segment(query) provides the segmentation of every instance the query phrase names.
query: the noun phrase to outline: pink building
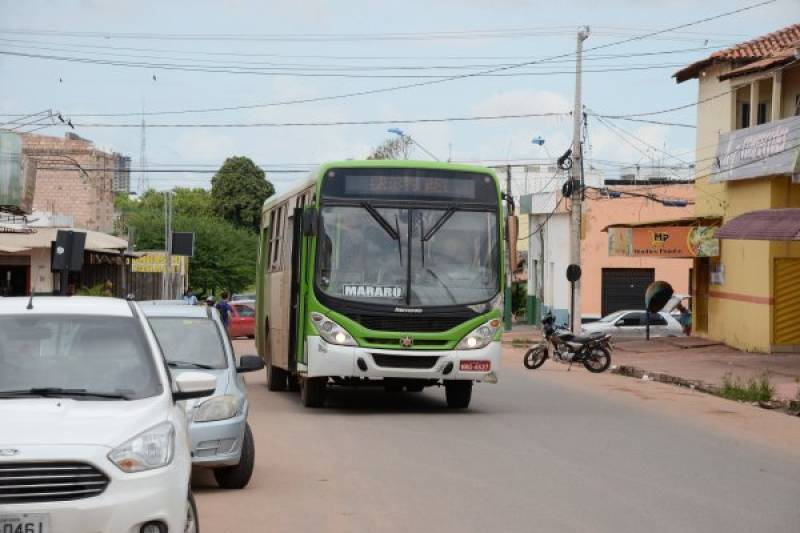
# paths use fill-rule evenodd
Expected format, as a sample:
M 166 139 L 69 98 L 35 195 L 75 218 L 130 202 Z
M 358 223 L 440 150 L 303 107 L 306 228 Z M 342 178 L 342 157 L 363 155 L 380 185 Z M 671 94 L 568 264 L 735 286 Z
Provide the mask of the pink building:
M 606 187 L 615 193 L 610 197 L 595 189 L 589 189 L 584 205 L 582 253 L 581 302 L 581 314 L 584 319 L 595 319 L 620 309 L 643 308 L 645 288 L 654 280 L 668 281 L 677 293 L 689 294 L 692 259 L 669 259 L 652 257 L 625 257 L 609 255 L 608 233 L 603 230 L 613 224 L 631 224 L 690 217 L 694 216 L 694 188 L 690 183 L 652 184 L 647 181 L 612 181 L 606 181 Z M 534 196 L 531 202 L 529 228 L 544 228 L 531 236 L 528 243 L 529 255 L 529 310 L 552 311 L 559 322 L 567 323 L 570 309 L 570 287 L 565 274 L 570 261 L 569 232 L 570 222 L 569 203 L 562 202 L 553 215 L 561 191 L 547 191 Z M 679 199 L 689 201 L 685 207 L 668 207 L 645 196 L 660 199 Z

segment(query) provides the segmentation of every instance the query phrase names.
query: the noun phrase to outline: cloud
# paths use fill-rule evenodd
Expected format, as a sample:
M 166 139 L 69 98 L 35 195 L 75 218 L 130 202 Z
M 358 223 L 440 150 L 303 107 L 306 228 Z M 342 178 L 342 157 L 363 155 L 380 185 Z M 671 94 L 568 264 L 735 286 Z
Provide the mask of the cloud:
M 517 90 L 515 91 L 506 91 L 495 94 L 477 104 L 474 108 L 475 113 L 481 115 L 522 114 L 545 113 L 563 113 L 570 112 L 572 106 L 570 100 L 562 94 L 545 90 Z

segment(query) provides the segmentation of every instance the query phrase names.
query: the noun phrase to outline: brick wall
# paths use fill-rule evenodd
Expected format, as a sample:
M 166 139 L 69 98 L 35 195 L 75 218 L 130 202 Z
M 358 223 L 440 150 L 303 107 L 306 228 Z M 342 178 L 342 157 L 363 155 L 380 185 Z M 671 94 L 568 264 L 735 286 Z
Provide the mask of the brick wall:
M 115 163 L 115 154 L 105 152 L 96 148 L 92 142 L 75 136 L 62 138 L 31 134 L 23 135 L 23 153 L 37 160 L 36 187 L 34 197 L 34 210 L 72 216 L 76 228 L 105 232 L 110 232 L 113 228 L 113 183 Z M 85 173 L 78 170 L 78 165 L 84 169 Z

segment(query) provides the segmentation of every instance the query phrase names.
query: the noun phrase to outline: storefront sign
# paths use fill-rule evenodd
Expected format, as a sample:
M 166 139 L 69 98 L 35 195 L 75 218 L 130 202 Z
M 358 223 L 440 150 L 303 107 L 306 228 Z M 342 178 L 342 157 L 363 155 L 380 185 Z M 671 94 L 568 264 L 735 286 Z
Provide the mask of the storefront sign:
M 758 126 L 736 130 L 721 135 L 717 152 L 717 160 L 710 178 L 711 183 L 775 175 L 796 175 L 800 170 L 800 116 L 798 116 L 763 124 Z
M 704 257 L 713 257 L 719 255 L 719 241 L 713 237 L 716 227 L 706 226 L 663 226 L 659 227 L 646 227 L 628 228 L 620 227 L 608 229 L 609 239 L 609 256 L 652 257 L 675 258 Z
M 132 272 L 151 273 L 161 273 L 165 272 L 166 258 L 164 254 L 149 254 L 144 256 L 132 259 Z M 184 257 L 172 256 L 172 273 L 180 273 L 184 272 L 183 265 Z

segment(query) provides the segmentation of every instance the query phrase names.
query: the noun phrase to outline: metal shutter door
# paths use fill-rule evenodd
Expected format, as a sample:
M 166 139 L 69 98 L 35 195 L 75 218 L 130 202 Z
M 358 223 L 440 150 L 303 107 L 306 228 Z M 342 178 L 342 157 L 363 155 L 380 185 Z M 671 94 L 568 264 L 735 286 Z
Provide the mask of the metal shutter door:
M 655 269 L 649 269 L 603 268 L 602 273 L 602 316 L 624 309 L 644 309 L 645 303 L 645 293 L 648 285 L 655 280 Z
M 800 345 L 800 259 L 794 258 L 779 258 L 774 261 L 774 345 Z

